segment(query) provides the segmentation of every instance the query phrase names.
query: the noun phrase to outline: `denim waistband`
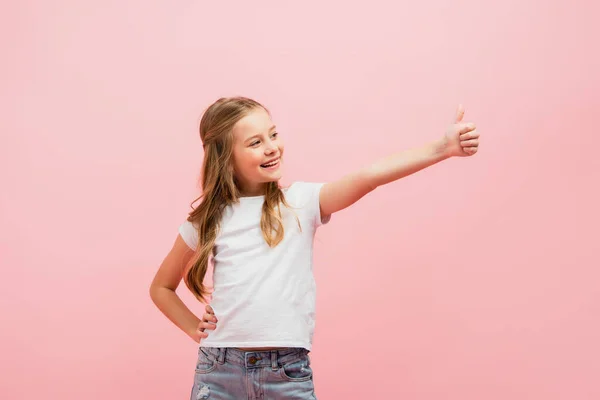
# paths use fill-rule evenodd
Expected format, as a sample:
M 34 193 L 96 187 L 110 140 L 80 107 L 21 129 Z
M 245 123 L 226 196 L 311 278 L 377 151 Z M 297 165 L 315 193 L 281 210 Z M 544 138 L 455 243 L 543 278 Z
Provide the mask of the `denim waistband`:
M 198 352 L 203 352 L 209 358 L 222 364 L 226 362 L 243 366 L 247 368 L 270 367 L 275 369 L 282 365 L 295 361 L 307 355 L 309 351 L 303 348 L 289 348 L 276 350 L 258 351 L 245 351 L 234 348 L 200 347 Z

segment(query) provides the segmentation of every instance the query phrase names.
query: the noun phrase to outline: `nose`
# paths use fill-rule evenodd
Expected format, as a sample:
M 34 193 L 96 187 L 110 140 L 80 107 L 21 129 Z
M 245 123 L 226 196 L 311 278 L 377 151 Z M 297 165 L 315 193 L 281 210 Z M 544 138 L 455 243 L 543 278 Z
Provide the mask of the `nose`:
M 277 148 L 276 144 L 270 141 L 265 148 L 265 154 L 269 155 L 274 153 L 276 152 L 278 148 Z

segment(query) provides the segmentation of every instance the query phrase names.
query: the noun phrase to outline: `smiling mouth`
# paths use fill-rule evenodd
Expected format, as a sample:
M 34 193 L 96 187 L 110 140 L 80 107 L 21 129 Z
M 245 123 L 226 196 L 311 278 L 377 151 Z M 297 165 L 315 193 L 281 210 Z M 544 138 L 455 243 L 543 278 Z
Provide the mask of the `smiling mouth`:
M 261 163 L 261 168 L 270 168 L 275 166 L 279 164 L 280 160 L 280 158 L 278 158 L 268 163 L 262 164 Z

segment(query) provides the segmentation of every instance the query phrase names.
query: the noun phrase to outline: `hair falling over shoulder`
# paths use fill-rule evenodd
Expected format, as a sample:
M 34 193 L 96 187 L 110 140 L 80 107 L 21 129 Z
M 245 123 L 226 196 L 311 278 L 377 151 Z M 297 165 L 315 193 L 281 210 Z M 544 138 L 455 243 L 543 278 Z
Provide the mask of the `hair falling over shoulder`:
M 192 264 L 184 278 L 185 284 L 199 301 L 206 303 L 209 292 L 203 282 L 205 277 L 218 233 L 223 212 L 226 206 L 238 202 L 240 195 L 234 174 L 232 161 L 233 145 L 233 128 L 236 123 L 254 109 L 261 108 L 269 112 L 262 104 L 245 97 L 230 97 L 220 99 L 207 108 L 201 119 L 199 129 L 204 151 L 201 175 L 201 196 L 192 202 L 192 210 L 187 218 L 197 229 L 199 239 L 196 252 L 191 262 Z M 264 239 L 270 247 L 275 247 L 284 239 L 284 227 L 280 209 L 281 203 L 289 208 L 278 182 L 270 182 L 265 185 L 265 194 L 260 225 Z M 195 209 L 193 205 L 197 200 L 202 200 Z

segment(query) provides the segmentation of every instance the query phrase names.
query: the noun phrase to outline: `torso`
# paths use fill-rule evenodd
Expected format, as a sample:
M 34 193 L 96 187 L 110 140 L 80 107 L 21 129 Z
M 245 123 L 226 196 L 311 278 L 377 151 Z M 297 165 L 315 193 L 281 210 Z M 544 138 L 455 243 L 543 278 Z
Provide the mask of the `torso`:
M 227 330 L 216 328 L 203 342 L 206 347 L 230 347 L 246 352 L 270 351 L 293 348 L 310 348 L 314 329 L 316 292 L 312 264 L 312 251 L 315 231 L 323 222 L 319 214 L 319 190 L 321 183 L 295 182 L 285 193 L 291 208 L 283 208 L 281 217 L 286 228 L 283 242 L 272 248 L 265 242 L 260 225 L 264 200 L 261 196 L 240 198 L 240 203 L 230 205 L 224 210 L 219 233 L 214 244 L 212 272 L 214 289 L 211 294 L 211 305 L 217 317 L 226 322 Z M 187 222 L 179 229 L 190 248 L 195 249 L 198 241 L 198 228 Z

